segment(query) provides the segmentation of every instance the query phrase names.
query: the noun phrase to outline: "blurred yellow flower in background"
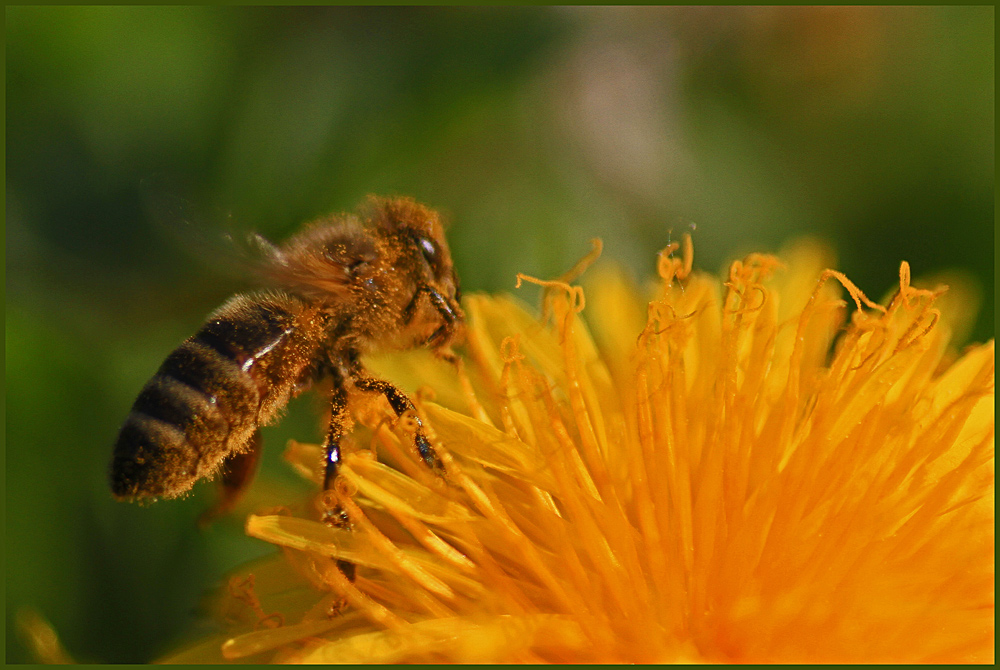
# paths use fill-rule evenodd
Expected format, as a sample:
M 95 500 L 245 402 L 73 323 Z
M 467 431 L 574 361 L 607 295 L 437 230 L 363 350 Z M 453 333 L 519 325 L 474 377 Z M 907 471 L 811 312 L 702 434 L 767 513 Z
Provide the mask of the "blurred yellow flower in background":
M 913 287 L 904 262 L 897 291 L 879 306 L 836 271 L 825 247 L 803 241 L 778 258 L 755 253 L 733 264 L 724 280 L 691 270 L 691 249 L 672 245 L 659 257 L 660 280 L 647 303 L 615 270 L 598 271 L 584 290 L 569 284 L 583 267 L 544 285 L 542 320 L 509 297 L 469 296 L 467 356 L 461 374 L 422 351 L 372 360 L 372 369 L 411 390 L 446 471 L 443 479 L 424 469 L 414 456 L 405 420 L 396 422 L 380 398 L 363 405 L 336 491 L 246 520 L 247 533 L 282 547 L 282 554 L 244 568 L 212 605 L 223 631 L 164 661 L 352 663 L 527 662 L 992 662 L 994 657 L 994 343 L 970 347 L 960 356 L 948 348 L 950 313 L 959 313 L 962 296 Z M 320 446 L 291 443 L 285 457 L 305 476 L 320 483 Z M 354 531 L 325 527 L 316 508 L 339 503 L 349 515 Z M 358 576 L 351 582 L 336 567 L 338 560 L 356 564 Z

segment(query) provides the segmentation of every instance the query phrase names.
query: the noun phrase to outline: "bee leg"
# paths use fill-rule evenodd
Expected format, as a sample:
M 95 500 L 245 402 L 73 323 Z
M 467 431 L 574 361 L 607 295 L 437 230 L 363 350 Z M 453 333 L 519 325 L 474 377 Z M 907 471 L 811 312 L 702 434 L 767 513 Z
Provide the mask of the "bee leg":
M 443 465 L 424 434 L 422 423 L 410 399 L 398 388 L 386 381 L 369 377 L 355 378 L 355 387 L 363 391 L 374 391 L 384 395 L 397 416 L 401 416 L 408 411 L 412 412 L 417 426 L 415 437 L 415 446 L 421 458 L 428 467 L 439 473 L 443 471 Z
M 447 340 L 454 329 L 454 325 L 459 318 L 454 309 L 449 303 L 447 299 L 436 290 L 425 285 L 417 294 L 418 296 L 421 291 L 427 292 L 431 303 L 439 313 L 443 322 L 441 326 L 433 332 L 431 336 L 427 339 L 426 344 L 432 344 L 436 342 L 442 342 Z
M 347 409 L 347 394 L 342 385 L 337 385 L 333 393 L 330 422 L 324 444 L 325 450 L 324 490 L 331 489 L 337 475 L 342 456 L 340 446 L 340 442 L 343 437 L 344 425 Z
M 409 303 L 404 308 L 402 311 L 401 318 L 403 325 L 408 325 L 411 321 L 414 315 L 421 294 L 432 289 L 426 285 L 419 285 Z
M 337 477 L 342 455 L 340 447 L 340 442 L 343 437 L 344 427 L 347 411 L 347 395 L 339 376 L 335 376 L 335 388 L 333 392 L 330 425 L 324 442 L 325 454 L 324 482 L 323 491 L 331 490 Z M 351 525 L 348 515 L 338 504 L 324 512 L 322 519 L 323 523 L 336 528 L 350 529 Z M 353 581 L 356 573 L 356 565 L 347 561 L 337 560 L 336 565 L 348 579 Z
M 220 472 L 221 476 L 219 482 L 219 498 L 213 506 L 203 512 L 199 519 L 199 525 L 203 527 L 207 525 L 216 518 L 230 511 L 236 504 L 242 496 L 256 472 L 262 451 L 262 439 L 261 434 L 258 429 L 253 434 L 249 441 L 247 450 L 240 452 L 235 452 L 225 459 Z

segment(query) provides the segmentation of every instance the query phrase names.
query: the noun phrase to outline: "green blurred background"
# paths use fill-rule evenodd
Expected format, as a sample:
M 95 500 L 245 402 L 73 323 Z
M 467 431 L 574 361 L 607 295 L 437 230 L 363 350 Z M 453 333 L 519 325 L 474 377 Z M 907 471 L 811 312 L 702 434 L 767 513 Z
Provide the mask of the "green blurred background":
M 841 268 L 874 298 L 893 287 L 902 258 L 920 275 L 961 267 L 980 282 L 984 307 L 970 334 L 977 341 L 993 337 L 994 179 L 994 11 L 992 7 L 679 8 L 103 8 L 7 7 L 6 316 L 6 585 L 8 662 L 31 660 L 15 633 L 14 612 L 31 605 L 51 620 L 71 653 L 83 661 L 148 661 L 197 631 L 196 604 L 226 570 L 270 549 L 243 536 L 238 515 L 199 533 L 194 522 L 212 493 L 203 485 L 188 499 L 143 507 L 112 502 L 104 472 L 116 432 L 138 390 L 166 355 L 242 282 L 225 264 L 218 241 L 227 230 L 254 230 L 278 239 L 314 215 L 354 208 L 367 193 L 411 195 L 447 213 L 454 256 L 466 290 L 511 290 L 517 270 L 545 277 L 561 273 L 588 250 L 591 236 L 605 239 L 605 254 L 642 278 L 654 272 L 654 252 L 695 225 L 696 265 L 712 270 L 747 250 L 773 250 L 803 232 L 825 238 L 838 250 Z M 279 499 L 297 486 L 275 445 L 318 437 L 311 406 L 304 400 L 266 438 L 270 446 L 254 500 Z

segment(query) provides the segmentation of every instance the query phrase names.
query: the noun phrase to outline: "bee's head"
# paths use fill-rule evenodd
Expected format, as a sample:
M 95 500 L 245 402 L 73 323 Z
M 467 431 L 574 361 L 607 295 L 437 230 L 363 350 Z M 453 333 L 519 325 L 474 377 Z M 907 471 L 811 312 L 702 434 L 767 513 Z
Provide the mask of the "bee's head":
M 407 268 L 414 286 L 427 293 L 426 297 L 417 297 L 427 302 L 438 312 L 446 327 L 436 333 L 431 344 L 437 348 L 445 347 L 458 336 L 464 317 L 460 304 L 460 287 L 440 217 L 437 212 L 409 198 L 383 198 L 369 196 L 370 220 L 385 237 L 393 239 L 400 257 L 396 267 Z
M 401 252 L 407 255 L 404 264 L 410 266 L 416 280 L 430 284 L 449 298 L 457 299 L 459 287 L 450 252 L 438 213 L 409 198 L 399 198 L 389 199 L 370 196 L 369 200 L 373 222 L 381 233 L 398 241 Z

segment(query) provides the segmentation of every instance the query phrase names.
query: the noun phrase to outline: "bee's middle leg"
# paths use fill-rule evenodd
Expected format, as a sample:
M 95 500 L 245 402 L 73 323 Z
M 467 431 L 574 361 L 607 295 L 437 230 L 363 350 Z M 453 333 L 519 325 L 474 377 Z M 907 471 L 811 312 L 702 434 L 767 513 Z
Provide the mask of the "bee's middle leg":
M 324 441 L 325 456 L 324 461 L 324 474 L 323 491 L 331 490 L 337 477 L 342 457 L 340 445 L 344 432 L 344 426 L 347 414 L 347 393 L 342 383 L 338 380 L 335 386 L 331 402 L 331 417 L 326 437 Z M 322 521 L 332 527 L 349 529 L 351 525 L 347 514 L 338 503 L 326 511 L 323 515 Z M 353 580 L 356 573 L 356 565 L 347 561 L 337 560 L 337 566 L 349 580 Z
M 415 444 L 418 454 L 427 466 L 438 473 L 442 472 L 443 466 L 436 453 L 425 436 L 421 420 L 417 415 L 412 401 L 399 389 L 390 383 L 379 379 L 368 377 L 355 378 L 354 384 L 357 389 L 364 391 L 372 391 L 380 393 L 385 396 L 396 415 L 400 417 L 408 411 L 412 412 L 417 428 L 415 434 Z
M 342 458 L 340 443 L 344 435 L 344 426 L 347 416 L 347 393 L 342 384 L 336 384 L 331 401 L 331 417 L 324 443 L 324 475 L 323 490 L 330 490 L 337 476 Z

